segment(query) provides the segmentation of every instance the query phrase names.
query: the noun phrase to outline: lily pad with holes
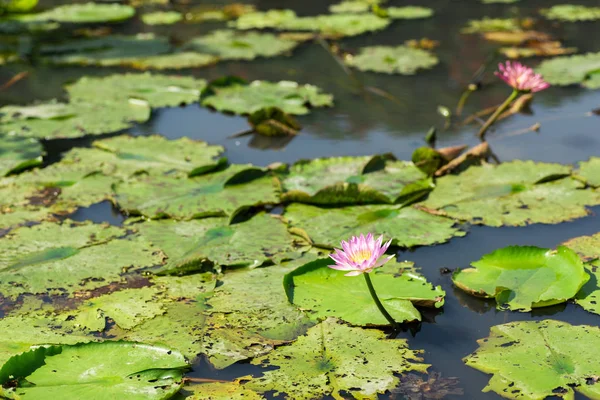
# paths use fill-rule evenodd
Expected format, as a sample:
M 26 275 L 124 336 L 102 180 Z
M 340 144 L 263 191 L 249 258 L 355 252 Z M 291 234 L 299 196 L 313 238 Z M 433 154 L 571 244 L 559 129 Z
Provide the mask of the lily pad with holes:
M 566 399 L 573 398 L 575 390 L 584 396 L 595 399 L 600 396 L 600 385 L 594 377 L 598 376 L 597 360 L 600 355 L 600 331 L 598 327 L 582 325 L 571 325 L 565 322 L 552 320 L 524 321 L 509 323 L 492 327 L 488 338 L 478 340 L 479 347 L 475 352 L 464 359 L 467 365 L 488 374 L 494 374 L 483 392 L 493 391 L 504 397 L 511 399 L 541 399 L 558 395 Z
M 543 307 L 563 303 L 574 297 L 581 288 L 590 278 L 586 272 L 583 264 L 575 252 L 564 246 L 560 246 L 555 250 L 546 249 L 529 246 L 511 246 L 491 252 L 472 264 L 472 268 L 461 269 L 456 271 L 453 276 L 453 283 L 462 290 L 473 295 L 488 298 L 495 298 L 499 309 L 508 309 L 526 312 L 534 308 Z
M 425 50 L 404 46 L 390 47 L 392 46 L 373 46 L 362 48 L 356 56 L 349 57 L 345 59 L 347 65 L 358 69 L 362 71 L 368 71 L 391 74 L 396 73 L 406 75 L 410 75 L 414 74 L 420 69 L 429 69 L 436 65 L 439 61 L 433 54 Z
M 212 146 L 204 142 L 189 139 L 185 137 L 175 140 L 170 140 L 158 135 L 133 137 L 125 135 L 93 142 L 94 148 L 77 148 L 65 153 L 62 163 L 70 162 L 83 164 L 93 170 L 100 171 L 107 175 L 128 178 L 142 173 L 150 175 L 168 175 L 178 172 L 186 173 L 189 177 L 203 174 L 224 166 L 226 159 L 220 157 L 224 149 L 220 146 Z
M 497 32 L 511 32 L 520 31 L 521 27 L 517 19 L 509 18 L 504 19 L 498 18 L 488 18 L 486 17 L 480 20 L 470 20 L 467 25 L 460 32 L 470 34 L 474 33 Z
M 443 243 L 454 237 L 464 236 L 466 233 L 453 226 L 455 221 L 443 217 L 435 216 L 411 207 L 401 208 L 397 206 L 383 205 L 377 205 L 346 207 L 333 209 L 326 209 L 308 205 L 294 203 L 287 207 L 284 216 L 289 222 L 291 227 L 303 229 L 317 246 L 328 248 L 338 247 L 341 241 L 365 232 L 372 232 L 376 235 L 383 235 L 388 239 L 392 239 L 392 244 L 403 247 L 410 247 Z
M 42 165 L 42 161 L 43 147 L 38 141 L 33 139 L 10 136 L 0 136 L 0 176 L 4 176 L 12 174 L 17 174 L 26 170 L 37 167 Z
M 581 5 L 571 4 L 559 4 L 551 7 L 551 8 L 542 10 L 541 12 L 547 19 L 565 21 L 573 22 L 576 21 L 585 21 L 600 20 L 600 7 L 589 7 Z
M 389 324 L 377 308 L 362 277 L 346 277 L 344 272 L 327 267 L 333 263 L 331 259 L 327 258 L 308 263 L 287 274 L 284 280 L 284 285 L 289 301 L 301 309 L 307 311 L 313 319 L 322 319 L 332 316 L 356 325 L 385 325 Z M 397 323 L 421 320 L 421 315 L 415 306 L 440 308 L 444 303 L 445 292 L 439 287 L 433 287 L 424 277 L 413 271 L 411 263 L 399 263 L 391 262 L 370 275 L 381 302 Z
M 155 252 L 148 243 L 138 239 L 113 239 L 115 235 L 125 233 L 121 229 L 94 224 L 78 225 L 45 223 L 31 227 L 23 227 L 12 230 L 7 236 L 0 238 L 0 244 L 2 248 L 3 260 L 0 270 L 0 294 L 12 298 L 24 293 L 41 294 L 72 294 L 79 291 L 85 291 L 104 286 L 122 280 L 122 274 L 144 267 L 159 265 L 164 260 L 160 252 Z
M 1 394 L 10 399 L 37 399 L 44 400 L 58 398 L 95 398 L 99 399 L 124 398 L 139 400 L 153 399 L 157 400 L 169 398 L 179 391 L 183 384 L 183 373 L 189 366 L 182 354 L 166 347 L 152 346 L 139 343 L 117 342 L 106 341 L 101 343 L 91 343 L 68 346 L 63 345 L 33 359 L 22 359 L 12 364 L 12 370 L 6 371 L 11 375 L 15 375 L 24 379 L 23 383 L 12 389 L 2 389 Z
M 186 397 L 186 400 L 260 400 L 264 398 L 254 391 L 244 387 L 241 381 L 250 380 L 251 376 L 246 379 L 239 379 L 232 382 L 223 382 L 207 383 L 198 385 L 186 386 L 185 390 L 192 393 Z
M 544 76 L 544 79 L 552 85 L 564 86 L 581 83 L 585 86 L 587 82 L 591 80 L 591 78 L 600 68 L 600 53 L 588 53 L 584 55 L 578 55 L 559 57 L 544 61 L 537 67 L 536 71 Z
M 131 225 L 139 230 L 141 236 L 165 253 L 168 257 L 167 264 L 156 273 L 183 275 L 193 271 L 200 270 L 209 262 L 218 266 L 235 267 L 257 267 L 267 262 L 278 262 L 296 255 L 292 236 L 287 232 L 285 224 L 278 219 L 267 214 L 261 213 L 244 222 L 228 225 L 228 218 L 209 218 L 200 220 L 184 221 L 160 220 Z
M 405 339 L 387 339 L 382 331 L 348 327 L 334 319 L 328 319 L 320 324 L 310 329 L 305 336 L 301 336 L 291 345 L 281 347 L 266 356 L 253 360 L 252 363 L 263 366 L 280 367 L 276 369 L 265 371 L 262 377 L 256 378 L 247 383 L 245 387 L 261 392 L 285 393 L 299 400 L 321 398 L 329 395 L 341 398 L 343 393 L 356 398 L 376 398 L 377 394 L 393 388 L 399 384 L 398 374 L 410 371 L 426 372 L 428 365 L 421 363 L 420 352 L 409 349 Z
M 225 170 L 211 173 L 192 178 L 185 176 L 143 176 L 115 185 L 116 201 L 119 207 L 132 215 L 140 215 L 154 219 L 168 217 L 176 219 L 192 219 L 196 218 L 234 216 L 250 207 L 278 203 L 279 197 L 276 182 L 265 171 L 250 165 L 231 165 Z
M 36 113 L 30 115 L 31 109 L 38 109 L 39 105 L 16 107 L 12 106 L 0 108 L 0 113 L 5 113 L 0 126 L 0 133 L 25 137 L 44 139 L 58 139 L 82 137 L 88 135 L 96 135 L 114 132 L 129 128 L 134 124 L 147 121 L 150 117 L 150 107 L 145 103 L 118 103 L 106 101 L 96 102 L 76 102 L 65 104 L 65 109 L 69 111 L 67 116 L 61 117 L 49 116 Z
M 427 7 L 415 6 L 405 6 L 401 7 L 393 7 L 385 8 L 389 18 L 394 19 L 419 19 L 432 17 L 434 13 L 433 9 Z
M 577 171 L 577 175 L 584 179 L 587 184 L 594 187 L 600 187 L 600 157 L 591 157 L 588 161 L 580 162 L 579 166 L 579 170 Z
M 292 40 L 283 38 L 271 33 L 249 32 L 241 32 L 233 30 L 218 30 L 199 37 L 193 38 L 184 45 L 182 49 L 185 51 L 193 51 L 205 54 L 213 55 L 225 60 L 239 60 L 237 59 L 250 60 L 259 57 L 271 57 L 283 54 L 289 52 L 297 46 L 299 42 Z
M 26 14 L 14 18 L 24 22 L 43 22 L 50 21 L 62 23 L 75 23 L 80 24 L 118 22 L 129 19 L 135 15 L 135 10 L 131 5 L 90 3 L 80 4 L 67 4 L 56 7 L 40 13 Z
M 289 114 L 303 115 L 309 112 L 308 106 L 315 107 L 333 106 L 333 96 L 322 92 L 318 87 L 309 84 L 301 85 L 295 82 L 287 81 L 282 81 L 275 83 L 264 81 L 254 81 L 247 85 L 238 84 L 222 87 L 213 87 L 212 92 L 201 101 L 203 105 L 212 107 L 220 111 L 232 112 L 238 114 L 251 114 L 259 110 L 270 107 L 276 107 Z
M 191 104 L 198 101 L 201 91 L 206 85 L 206 81 L 202 79 L 196 79 L 192 77 L 165 75 L 145 73 L 128 74 L 117 74 L 104 77 L 97 77 L 85 76 L 65 88 L 71 101 L 93 102 L 100 98 L 104 101 L 113 101 L 123 103 L 133 100 L 140 100 L 148 103 L 151 108 L 172 107 Z
M 144 24 L 151 25 L 171 25 L 183 20 L 183 16 L 180 12 L 174 11 L 157 11 L 143 14 L 141 18 Z
M 512 161 L 496 166 L 491 165 L 475 166 L 456 176 L 450 175 L 437 180 L 435 189 L 421 205 L 427 210 L 459 219 L 491 226 L 501 226 L 506 225 L 521 226 L 533 223 L 559 223 L 588 215 L 587 206 L 600 204 L 600 193 L 584 189 L 584 185 L 568 176 L 571 167 L 559 164 L 537 163 L 530 161 Z
M 578 237 L 565 242 L 564 245 L 570 248 L 579 254 L 582 259 L 586 262 L 585 267 L 591 278 L 581 289 L 575 297 L 575 301 L 587 311 L 600 315 L 600 233 L 594 235 Z

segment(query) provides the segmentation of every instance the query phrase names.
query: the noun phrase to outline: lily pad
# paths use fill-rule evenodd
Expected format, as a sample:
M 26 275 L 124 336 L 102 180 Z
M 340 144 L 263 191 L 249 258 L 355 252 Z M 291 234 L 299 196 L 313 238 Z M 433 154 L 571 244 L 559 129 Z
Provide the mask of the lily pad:
M 588 161 L 580 162 L 579 166 L 579 170 L 577 173 L 577 175 L 584 179 L 587 184 L 596 187 L 600 187 L 600 157 L 591 157 Z
M 143 173 L 150 175 L 167 175 L 177 172 L 182 172 L 191 177 L 209 172 L 222 166 L 227 162 L 224 158 L 217 158 L 225 150 L 220 146 L 212 146 L 204 142 L 189 139 L 185 137 L 175 140 L 170 140 L 158 135 L 133 137 L 125 135 L 93 142 L 94 149 L 80 148 L 74 149 L 65 154 L 62 162 L 81 163 L 93 170 L 100 171 L 107 175 L 127 178 Z
M 34 8 L 38 4 L 38 0 L 3 0 L 0 6 L 0 10 L 4 11 L 4 10 L 10 13 L 18 13 L 27 12 Z
M 600 193 L 583 189 L 583 184 L 569 177 L 559 179 L 570 173 L 570 167 L 558 164 L 538 163 L 531 161 L 512 161 L 495 166 L 491 165 L 475 166 L 456 176 L 449 175 L 437 180 L 435 189 L 421 205 L 425 209 L 454 218 L 491 226 L 500 226 L 504 225 L 521 226 L 533 223 L 542 223 L 555 224 L 588 215 L 587 206 L 600 204 Z
M 167 70 L 171 69 L 176 70 L 182 69 L 197 68 L 213 64 L 219 61 L 217 57 L 210 55 L 193 52 L 177 52 L 170 54 L 165 54 L 143 57 L 123 59 L 117 63 L 121 65 L 140 70 L 154 69 L 155 70 Z
M 303 115 L 309 112 L 307 106 L 318 107 L 333 106 L 333 96 L 322 92 L 318 87 L 309 84 L 301 85 L 295 82 L 285 81 L 274 83 L 263 81 L 254 81 L 247 85 L 235 84 L 223 87 L 213 87 L 213 92 L 202 100 L 203 105 L 212 107 L 220 111 L 226 111 L 238 114 L 251 114 L 261 109 L 272 107 L 277 107 L 289 114 Z
M 327 267 L 333 263 L 330 259 L 322 259 L 307 264 L 286 275 L 284 285 L 289 301 L 301 309 L 308 311 L 313 318 L 318 319 L 334 316 L 355 325 L 389 325 L 376 306 L 362 277 L 346 277 L 344 272 Z M 412 271 L 412 264 L 389 263 L 384 270 L 380 269 L 372 275 L 373 284 L 382 303 L 391 316 L 399 323 L 411 321 L 421 320 L 421 315 L 414 305 L 439 308 L 444 304 L 445 292 L 439 287 L 433 287 L 424 277 Z
M 272 57 L 289 52 L 297 46 L 298 42 L 293 40 L 282 38 L 270 33 L 248 32 L 241 32 L 233 30 L 217 30 L 201 37 L 193 38 L 184 45 L 182 50 L 187 51 L 194 51 L 200 53 L 212 55 L 225 60 L 235 60 L 240 59 L 249 60 L 259 57 Z
M 338 398 L 348 394 L 356 398 L 376 398 L 377 394 L 393 388 L 399 384 L 399 379 L 396 374 L 412 371 L 426 372 L 428 365 L 421 363 L 420 352 L 409 349 L 405 339 L 386 339 L 383 332 L 349 327 L 333 319 L 329 319 L 312 328 L 291 345 L 282 347 L 263 357 L 252 361 L 256 365 L 279 367 L 278 369 L 265 371 L 263 377 L 255 378 L 244 386 L 260 392 L 276 391 L 274 393 L 286 393 L 288 399 L 308 400 L 331 395 Z M 364 368 L 365 363 L 370 367 Z
M 279 262 L 294 255 L 293 239 L 286 229 L 286 225 L 278 219 L 267 214 L 262 213 L 244 222 L 228 225 L 228 218 L 209 218 L 200 220 L 184 221 L 161 220 L 132 225 L 140 231 L 141 236 L 153 244 L 167 255 L 168 259 L 167 263 L 159 272 L 169 274 L 185 274 L 202 268 L 204 264 L 208 261 L 218 266 L 239 267 L 257 267 L 268 261 Z
M 228 216 L 232 218 L 240 212 L 250 207 L 278 203 L 279 199 L 277 188 L 273 178 L 267 175 L 265 171 L 248 165 L 231 165 L 225 170 L 211 173 L 193 178 L 181 177 L 153 176 L 141 176 L 137 179 L 121 183 L 115 186 L 117 205 L 131 215 L 142 215 L 153 219 L 169 217 L 176 219 L 190 219 L 210 217 L 221 217 Z
M 233 382 L 223 383 L 219 382 L 188 386 L 184 389 L 191 392 L 191 395 L 187 396 L 185 400 L 260 400 L 264 398 L 254 391 L 244 387 L 238 380 Z
M 346 207 L 333 209 L 325 209 L 313 206 L 300 204 L 291 204 L 286 209 L 284 216 L 290 223 L 290 227 L 303 229 L 317 246 L 328 248 L 338 247 L 341 241 L 365 232 L 371 232 L 375 235 L 381 235 L 392 240 L 393 245 L 409 247 L 443 243 L 454 237 L 464 236 L 466 233 L 454 227 L 454 221 L 443 217 L 435 216 L 411 207 L 402 208 L 388 205 L 377 205 Z
M 405 6 L 403 7 L 389 7 L 384 10 L 387 12 L 389 18 L 394 19 L 418 19 L 427 18 L 431 17 L 434 13 L 433 9 L 427 7 L 415 6 Z
M 81 4 L 66 4 L 40 13 L 32 14 L 28 14 L 17 17 L 19 21 L 32 22 L 52 21 L 62 23 L 79 23 L 84 24 L 95 23 L 118 22 L 129 19 L 135 15 L 135 10 L 132 6 L 117 4 L 101 4 L 92 2 Z
M 367 12 L 371 9 L 372 5 L 376 5 L 382 3 L 382 0 L 345 0 L 338 3 L 333 4 L 329 6 L 329 11 L 332 13 L 363 13 Z
M 510 18 L 506 19 L 494 18 L 487 18 L 487 17 L 480 20 L 470 20 L 467 25 L 460 32 L 469 34 L 474 33 L 497 32 L 509 32 L 520 31 L 521 27 L 519 24 L 517 19 Z
M 385 46 L 373 46 L 362 48 L 356 56 L 348 57 L 345 60 L 346 64 L 362 71 L 370 71 L 390 74 L 395 73 L 406 75 L 410 75 L 414 74 L 420 69 L 429 69 L 436 65 L 439 61 L 431 52 L 402 45 L 397 47 Z
M 157 400 L 169 398 L 179 391 L 183 384 L 183 373 L 189 366 L 184 357 L 179 353 L 168 348 L 134 343 L 106 341 L 108 342 L 83 344 L 71 346 L 64 345 L 54 354 L 48 355 L 36 365 L 16 365 L 14 370 L 19 371 L 25 367 L 32 368 L 31 374 L 24 377 L 27 383 L 1 393 L 11 399 L 38 399 L 42 400 L 60 398 L 68 399 L 83 398 L 107 399 L 112 398 L 145 399 L 153 399 Z M 100 364 L 97 360 L 104 360 Z
M 600 393 L 596 377 L 598 373 L 597 360 L 600 355 L 600 328 L 584 325 L 574 326 L 562 321 L 546 320 L 542 321 L 519 321 L 492 327 L 488 338 L 478 340 L 479 350 L 463 359 L 467 365 L 483 372 L 493 375 L 483 392 L 493 391 L 504 397 L 512 399 L 541 399 L 557 395 L 567 399 L 574 398 L 574 390 L 595 400 Z
M 240 30 L 259 29 L 271 28 L 278 29 L 283 29 L 284 26 L 290 22 L 298 18 L 293 10 L 276 10 L 275 9 L 262 12 L 252 12 L 242 15 L 235 21 L 230 22 L 230 25 Z
M 198 101 L 202 90 L 206 85 L 206 80 L 196 79 L 192 77 L 164 75 L 145 73 L 138 73 L 136 74 L 117 74 L 106 77 L 94 77 L 86 76 L 65 88 L 71 101 L 77 101 L 94 103 L 96 99 L 100 98 L 104 101 L 124 102 L 140 100 L 146 102 L 151 108 L 172 107 L 190 104 Z
M 584 261 L 588 261 L 585 265 L 588 273 L 590 274 L 591 278 L 581 289 L 577 294 L 575 298 L 576 303 L 583 307 L 587 311 L 592 312 L 596 314 L 600 314 L 600 286 L 598 282 L 600 281 L 600 233 L 590 236 L 584 236 L 572 239 L 563 244 L 577 252 Z
M 4 176 L 12 174 L 16 174 L 28 169 L 34 168 L 42 165 L 42 161 L 43 147 L 38 141 L 33 139 L 10 136 L 0 136 L 0 176 Z
M 550 60 L 543 61 L 535 71 L 543 75 L 546 81 L 553 85 L 564 86 L 581 83 L 585 85 L 600 68 L 600 53 L 590 53 L 583 55 L 578 55 L 554 58 Z
M 577 254 L 568 248 L 561 245 L 555 250 L 524 246 L 511 246 L 493 252 L 485 256 L 480 260 L 472 263 L 473 268 L 468 268 L 456 271 L 453 276 L 453 283 L 462 290 L 473 295 L 488 298 L 495 298 L 499 309 L 505 309 L 516 310 L 525 312 L 538 307 L 543 307 L 562 303 L 574 297 L 581 288 L 590 278 Z
M 576 21 L 583 21 L 600 20 L 600 7 L 587 7 L 582 5 L 570 4 L 558 4 L 560 5 L 555 5 L 548 9 L 542 10 L 541 12 L 547 19 L 573 22 Z
M 142 14 L 141 18 L 144 23 L 148 25 L 171 25 L 183 20 L 183 16 L 180 12 L 172 11 L 158 11 Z

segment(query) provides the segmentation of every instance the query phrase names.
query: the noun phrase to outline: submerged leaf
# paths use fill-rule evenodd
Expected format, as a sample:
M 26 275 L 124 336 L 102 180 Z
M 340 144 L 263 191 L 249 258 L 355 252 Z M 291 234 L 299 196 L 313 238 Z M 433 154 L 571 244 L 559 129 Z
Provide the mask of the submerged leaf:
M 385 46 L 371 46 L 362 48 L 356 56 L 350 56 L 345 59 L 345 63 L 362 71 L 370 71 L 390 74 L 395 73 L 406 75 L 414 74 L 420 69 L 429 69 L 436 65 L 439 61 L 433 54 L 428 51 L 407 46 L 399 46 L 395 47 Z
M 492 327 L 488 338 L 478 340 L 479 350 L 463 359 L 467 365 L 483 372 L 493 375 L 483 392 L 493 391 L 505 398 L 535 400 L 557 395 L 568 399 L 574 398 L 574 390 L 595 399 L 600 392 L 598 380 L 593 378 L 598 376 L 597 360 L 600 356 L 600 328 L 584 325 L 574 326 L 564 322 L 552 320 L 542 321 L 520 321 Z

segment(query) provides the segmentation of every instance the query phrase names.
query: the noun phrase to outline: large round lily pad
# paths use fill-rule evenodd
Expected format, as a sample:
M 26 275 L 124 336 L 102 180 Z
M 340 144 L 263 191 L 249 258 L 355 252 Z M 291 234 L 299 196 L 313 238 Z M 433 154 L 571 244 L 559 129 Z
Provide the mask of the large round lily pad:
M 568 21 L 572 22 L 577 21 L 588 21 L 600 19 L 600 7 L 589 7 L 581 5 L 571 4 L 558 4 L 560 5 L 555 5 L 550 8 L 541 11 L 542 15 L 549 19 L 554 20 Z
M 421 363 L 420 352 L 409 349 L 405 339 L 386 339 L 383 332 L 349 327 L 332 318 L 327 320 L 309 330 L 306 335 L 299 338 L 291 345 L 282 347 L 263 357 L 253 360 L 253 364 L 276 367 L 277 369 L 265 371 L 263 376 L 248 382 L 245 386 L 260 392 L 286 393 L 291 399 L 308 400 L 331 396 L 339 398 L 348 393 L 354 398 L 376 398 L 377 394 L 393 388 L 400 383 L 397 374 L 410 371 L 426 372 L 428 365 Z
M 301 309 L 308 311 L 313 318 L 322 319 L 332 316 L 342 319 L 354 325 L 388 325 L 388 322 L 377 308 L 362 277 L 346 277 L 344 272 L 327 267 L 332 264 L 332 260 L 328 258 L 318 260 L 302 266 L 286 275 L 284 285 L 289 301 Z M 411 264 L 390 263 L 372 275 L 373 284 L 382 303 L 391 316 L 399 323 L 411 321 L 421 320 L 421 315 L 414 305 L 439 308 L 444 304 L 445 292 L 439 287 L 434 287 L 422 276 L 412 270 Z
M 600 331 L 598 327 L 582 325 L 574 326 L 564 322 L 552 320 L 543 321 L 520 321 L 492 327 L 488 338 L 478 340 L 479 350 L 463 359 L 467 365 L 483 372 L 493 375 L 483 392 L 493 391 L 502 396 L 511 399 L 541 399 L 558 395 L 566 399 L 574 399 L 574 390 L 592 399 L 600 398 L 600 385 L 595 378 L 598 374 L 597 360 L 600 356 Z
M 263 81 L 255 81 L 247 85 L 235 84 L 223 87 L 213 87 L 213 94 L 209 95 L 202 100 L 203 105 L 212 107 L 220 111 L 226 111 L 238 114 L 251 114 L 259 110 L 271 107 L 276 107 L 289 114 L 305 114 L 309 112 L 307 106 L 320 107 L 333 105 L 333 96 L 322 92 L 318 87 L 309 84 L 301 85 L 295 82 L 285 81 L 274 83 Z
M 563 86 L 581 83 L 585 85 L 590 80 L 593 75 L 599 75 L 596 73 L 600 68 L 600 53 L 586 53 L 588 54 L 560 57 L 554 58 L 550 60 L 543 61 L 535 71 L 543 75 L 546 81 L 553 85 Z
M 454 220 L 429 214 L 411 207 L 401 208 L 397 206 L 383 205 L 360 206 L 331 209 L 327 209 L 301 204 L 291 204 L 286 209 L 284 217 L 289 220 L 291 227 L 303 229 L 317 246 L 332 248 L 339 246 L 341 241 L 365 232 L 371 232 L 375 235 L 381 235 L 392 240 L 393 245 L 408 247 L 427 245 L 446 242 L 453 237 L 465 236 L 465 233 L 454 226 Z
M 232 60 L 239 59 L 251 60 L 257 57 L 271 57 L 289 52 L 297 46 L 298 42 L 280 37 L 270 33 L 248 32 L 241 32 L 233 30 L 218 30 L 208 34 L 192 39 L 185 44 L 182 49 L 185 51 L 194 51 L 200 53 L 213 55 L 225 60 L 232 59 Z
M 141 215 L 151 218 L 161 218 L 168 217 L 176 219 L 189 219 L 220 216 L 234 216 L 239 212 L 253 206 L 278 203 L 279 199 L 277 188 L 273 178 L 264 171 L 249 165 L 231 165 L 227 169 L 192 178 L 172 176 L 143 176 L 116 185 L 116 202 L 120 208 L 133 215 Z
M 9 136 L 0 136 L 0 176 L 19 173 L 25 170 L 40 166 L 42 162 L 43 149 L 41 144 L 36 140 L 28 138 Z
M 439 61 L 433 54 L 425 50 L 404 46 L 399 46 L 395 47 L 389 46 L 372 46 L 363 48 L 356 56 L 347 57 L 345 60 L 348 65 L 356 68 L 362 71 L 369 71 L 392 74 L 395 73 L 406 75 L 410 75 L 415 73 L 420 69 L 429 69 L 436 65 Z
M 101 399 L 124 398 L 139 400 L 159 400 L 169 398 L 179 391 L 183 384 L 183 373 L 189 366 L 182 354 L 165 347 L 152 346 L 139 343 L 117 342 L 108 342 L 83 344 L 71 346 L 64 345 L 41 354 L 40 351 L 30 364 L 15 363 L 13 375 L 29 369 L 24 378 L 28 383 L 7 391 L 8 398 L 25 400 L 30 399 L 48 400 L 57 398 L 66 399 Z
M 562 303 L 574 297 L 581 288 L 590 278 L 576 253 L 564 246 L 560 246 L 555 250 L 524 246 L 512 246 L 497 250 L 485 256 L 480 260 L 471 264 L 473 268 L 459 269 L 453 275 L 453 283 L 462 290 L 474 295 L 489 298 L 495 298 L 499 309 L 506 309 L 522 311 L 529 311 L 533 308 L 547 306 Z
M 33 21 L 53 21 L 63 23 L 87 23 L 115 22 L 127 20 L 135 15 L 135 10 L 131 5 L 90 3 L 80 4 L 68 4 L 56 7 L 40 13 L 34 14 L 28 14 L 18 17 L 19 20 L 28 22 Z
M 570 167 L 558 164 L 538 163 L 531 161 L 512 161 L 497 166 L 487 165 L 472 167 L 459 175 L 446 176 L 437 180 L 436 188 L 422 204 L 423 208 L 459 219 L 491 226 L 513 225 L 520 226 L 535 223 L 559 223 L 588 215 L 587 206 L 600 204 L 600 193 L 583 189 L 583 184 L 569 177 L 562 178 L 570 173 Z

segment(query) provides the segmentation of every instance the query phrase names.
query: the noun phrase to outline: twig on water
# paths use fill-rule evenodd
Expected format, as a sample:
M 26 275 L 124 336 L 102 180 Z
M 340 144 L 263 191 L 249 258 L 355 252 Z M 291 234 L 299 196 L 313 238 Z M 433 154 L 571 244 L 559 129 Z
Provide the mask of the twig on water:
M 0 87 L 0 91 L 5 90 L 12 86 L 21 80 L 29 76 L 30 72 L 28 71 L 24 71 L 19 73 L 14 76 Z

